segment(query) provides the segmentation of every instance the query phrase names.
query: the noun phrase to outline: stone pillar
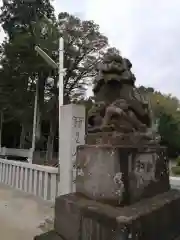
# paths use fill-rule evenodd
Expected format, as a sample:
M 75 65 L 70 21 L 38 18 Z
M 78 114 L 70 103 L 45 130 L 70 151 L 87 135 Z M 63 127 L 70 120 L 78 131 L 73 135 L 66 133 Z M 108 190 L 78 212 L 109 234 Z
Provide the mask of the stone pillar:
M 70 193 L 75 192 L 75 186 L 74 182 L 75 178 L 75 169 L 76 153 L 76 149 L 78 145 L 82 145 L 84 144 L 85 134 L 85 107 L 81 105 L 69 104 L 71 105 L 65 105 L 61 107 L 61 119 L 60 126 L 61 130 L 60 141 L 60 176 L 59 191 L 59 195 L 62 195 Z

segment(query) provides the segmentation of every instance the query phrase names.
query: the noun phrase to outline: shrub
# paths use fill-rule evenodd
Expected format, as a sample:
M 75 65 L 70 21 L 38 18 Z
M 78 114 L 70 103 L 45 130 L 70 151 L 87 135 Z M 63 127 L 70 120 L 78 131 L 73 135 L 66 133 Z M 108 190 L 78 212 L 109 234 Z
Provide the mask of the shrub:
M 172 173 L 175 175 L 180 175 L 180 166 L 178 165 L 179 166 L 175 166 L 171 168 Z
M 180 157 L 179 155 L 176 159 L 176 162 L 177 166 L 180 166 Z

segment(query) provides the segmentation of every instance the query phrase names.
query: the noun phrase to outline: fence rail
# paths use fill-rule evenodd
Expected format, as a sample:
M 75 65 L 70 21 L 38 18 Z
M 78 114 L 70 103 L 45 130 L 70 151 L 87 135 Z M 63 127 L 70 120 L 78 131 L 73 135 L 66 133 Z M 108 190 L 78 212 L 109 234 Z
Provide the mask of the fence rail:
M 27 163 L 10 160 L 2 159 L 0 157 L 0 182 L 8 185 L 16 189 L 18 189 L 33 195 L 38 196 L 46 200 L 55 201 L 55 199 L 59 194 L 59 177 L 58 168 L 46 166 Z M 170 185 L 174 188 L 180 189 L 180 177 L 170 177 Z
M 31 156 L 31 149 L 22 149 L 10 148 L 2 147 L 0 150 L 0 155 L 3 156 L 12 156 L 10 155 L 14 156 L 18 156 L 21 157 L 30 158 Z
M 33 164 L 21 162 L 14 161 L 10 160 L 0 159 L 0 182 L 11 186 L 14 188 L 19 189 L 26 192 L 42 198 L 45 200 L 49 200 L 54 201 L 55 199 L 58 194 L 59 184 L 59 179 L 58 168 Z

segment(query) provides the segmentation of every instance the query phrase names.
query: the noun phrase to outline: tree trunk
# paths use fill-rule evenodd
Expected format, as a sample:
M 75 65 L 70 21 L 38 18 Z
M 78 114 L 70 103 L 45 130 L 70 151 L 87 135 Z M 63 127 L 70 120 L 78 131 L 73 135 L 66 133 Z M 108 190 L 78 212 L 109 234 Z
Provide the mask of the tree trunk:
M 0 115 L 0 151 L 2 147 L 2 135 L 3 121 L 3 113 L 1 110 Z
M 52 119 L 50 122 L 50 130 L 48 138 L 47 147 L 46 157 L 46 161 L 47 163 L 52 162 L 53 154 L 54 146 L 55 130 L 53 130 L 57 127 L 54 126 L 54 122 Z
M 41 73 L 39 74 L 38 87 L 38 98 L 37 115 L 36 132 L 36 139 L 38 142 L 41 138 L 41 129 L 42 117 L 42 113 L 44 106 L 44 93 L 45 83 L 48 76 L 48 74 L 44 73 L 46 74 Z
M 42 120 L 41 116 L 40 105 L 38 101 L 37 111 L 37 115 L 36 126 L 36 141 L 39 141 L 41 138 L 41 118 Z
M 54 97 L 54 101 L 53 105 L 54 104 L 51 112 L 50 123 L 50 129 L 48 139 L 47 145 L 46 160 L 47 162 L 51 162 L 52 161 L 54 146 L 54 140 L 56 133 L 57 129 L 58 117 L 59 116 L 58 113 L 58 96 L 56 96 Z
M 21 126 L 21 130 L 20 143 L 20 149 L 23 149 L 25 145 L 25 137 L 26 131 L 25 130 L 25 126 L 22 122 Z
M 54 145 L 54 139 L 56 134 L 57 128 L 57 118 L 58 114 L 57 113 L 57 107 L 56 109 L 57 104 L 55 104 L 55 106 L 52 112 L 53 113 L 55 113 L 51 115 L 55 117 L 51 117 L 50 122 L 50 129 L 48 138 L 47 147 L 46 158 L 46 162 L 52 162 L 53 155 Z

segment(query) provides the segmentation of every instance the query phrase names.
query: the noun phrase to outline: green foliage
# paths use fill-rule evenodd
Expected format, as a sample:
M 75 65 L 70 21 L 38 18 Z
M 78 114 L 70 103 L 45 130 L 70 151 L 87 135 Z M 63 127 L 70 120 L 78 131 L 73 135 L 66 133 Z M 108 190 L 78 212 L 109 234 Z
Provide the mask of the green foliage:
M 12 0 L 5 4 L 1 7 L 0 22 L 7 35 L 6 39 L 0 47 L 1 64 L 0 77 L 0 110 L 3 110 L 6 122 L 9 117 L 17 120 L 20 125 L 32 125 L 35 88 L 38 81 L 38 110 L 41 120 L 49 120 L 51 128 L 54 132 L 52 135 L 56 133 L 56 128 L 58 116 L 58 72 L 53 70 L 47 64 L 34 50 L 35 45 L 39 45 L 46 53 L 58 63 L 59 36 L 63 36 L 65 49 L 64 56 L 64 67 L 67 69 L 64 77 L 64 103 L 66 104 L 76 99 L 78 101 L 84 97 L 87 87 L 93 83 L 94 77 L 97 73 L 95 69 L 96 64 L 100 61 L 108 42 L 107 38 L 99 32 L 99 26 L 92 21 L 84 21 L 72 15 L 65 12 L 59 14 L 58 19 L 55 18 L 54 11 L 49 0 L 40 0 L 33 3 L 26 3 L 20 0 Z M 57 121 L 52 120 L 52 114 Z
M 34 50 L 35 45 L 39 46 L 53 59 L 58 63 L 59 59 L 58 57 L 59 39 L 62 36 L 64 40 L 64 66 L 66 70 L 64 77 L 64 103 L 77 102 L 85 105 L 88 111 L 93 102 L 92 98 L 86 99 L 85 94 L 88 87 L 93 84 L 96 73 L 97 75 L 96 66 L 101 60 L 106 51 L 119 53 L 119 49 L 111 48 L 108 49 L 108 41 L 107 37 L 100 33 L 98 25 L 92 21 L 83 21 L 77 17 L 66 12 L 59 13 L 58 18 L 55 18 L 54 10 L 49 0 L 40 0 L 33 3 L 26 3 L 20 0 L 12 0 L 1 7 L 0 22 L 7 35 L 7 37 L 0 47 L 0 62 L 1 66 L 0 73 L 0 109 L 4 114 L 5 122 L 14 119 L 21 125 L 27 125 L 32 127 L 34 99 L 36 84 L 38 81 L 38 110 L 42 121 L 48 121 L 48 125 L 53 130 L 52 137 L 57 133 L 58 105 L 58 72 L 53 70 Z M 150 98 L 152 107 L 154 120 L 159 119 L 159 132 L 162 138 L 162 144 L 166 145 L 170 154 L 179 152 L 180 148 L 180 136 L 179 125 L 180 115 L 178 111 L 179 105 L 178 99 L 170 95 L 166 95 L 156 91 L 153 88 L 140 86 L 140 90 L 147 93 Z
M 180 139 L 179 122 L 175 119 L 174 119 L 172 115 L 169 115 L 165 113 L 162 113 L 160 117 L 159 125 L 159 129 L 158 130 L 161 136 L 161 143 L 166 146 L 168 147 L 168 149 L 169 155 L 173 157 L 176 156 L 180 148 Z
M 37 12 L 37 15 L 40 19 L 45 14 L 53 19 L 53 9 L 48 0 L 39 1 L 32 4 L 23 3 L 22 1 L 18 0 L 16 1 L 12 1 L 8 4 L 4 4 L 1 10 L 0 21 L 9 38 L 4 41 L 0 48 L 1 58 L 0 85 L 0 89 L 2 96 L 0 99 L 0 107 L 4 109 L 20 122 L 28 121 L 32 124 L 33 107 L 34 103 L 35 83 L 40 74 L 49 71 L 48 65 L 46 66 L 41 58 L 37 56 L 36 52 L 34 51 L 35 37 L 32 27 L 32 23 L 35 22 L 35 16 L 33 13 Z
M 167 146 L 168 150 L 169 156 L 176 157 L 178 154 L 180 150 L 180 116 L 179 109 L 180 103 L 179 105 L 179 100 L 171 95 L 164 94 L 155 90 L 155 89 L 148 87 L 140 86 L 139 89 L 143 92 L 147 94 L 150 100 L 150 105 L 151 103 L 153 122 L 159 121 L 158 122 L 158 130 L 160 134 L 162 139 L 161 144 Z
M 179 119 L 180 115 L 178 112 L 178 110 L 180 106 L 179 99 L 178 99 L 170 94 L 164 94 L 150 87 L 148 87 L 140 86 L 139 89 L 141 91 L 148 95 L 151 105 L 154 119 L 160 118 L 161 114 L 165 113 L 169 115 L 172 115 L 175 119 Z
M 175 175 L 180 175 L 180 166 L 175 166 L 171 168 L 172 173 Z
M 165 113 L 173 116 L 177 115 L 177 111 L 179 107 L 179 100 L 171 95 L 166 95 L 159 92 L 153 92 L 149 93 L 150 98 L 152 107 L 153 108 L 153 112 L 154 118 L 159 118 L 161 114 Z
M 172 173 L 175 175 L 180 175 L 180 157 L 179 155 L 176 159 L 176 166 L 173 166 L 171 169 Z
M 180 157 L 179 155 L 176 159 L 176 163 L 178 167 L 179 166 L 180 168 Z
M 10 0 L 12 1 L 8 1 L 8 3 L 4 3 L 2 7 L 1 8 L 0 23 L 1 23 L 4 30 L 8 35 L 10 39 L 13 39 L 17 34 L 31 31 L 31 23 L 37 21 L 37 19 L 41 19 L 45 14 L 49 19 L 54 19 L 54 10 L 49 0 L 40 0 L 29 3 L 27 2 L 29 1 L 15 0 Z
M 92 85 L 94 77 L 96 74 L 95 68 L 97 63 L 100 61 L 103 51 L 107 45 L 108 41 L 106 37 L 99 32 L 99 26 L 92 21 L 82 21 L 78 18 L 74 16 L 67 13 L 60 13 L 58 17 L 58 24 L 59 28 L 63 30 L 61 34 L 65 40 L 65 58 L 64 65 L 67 70 L 64 79 L 64 93 L 66 97 L 70 100 L 73 95 L 77 93 L 84 93 L 88 85 Z

